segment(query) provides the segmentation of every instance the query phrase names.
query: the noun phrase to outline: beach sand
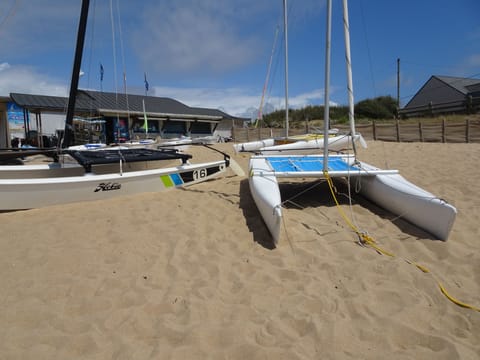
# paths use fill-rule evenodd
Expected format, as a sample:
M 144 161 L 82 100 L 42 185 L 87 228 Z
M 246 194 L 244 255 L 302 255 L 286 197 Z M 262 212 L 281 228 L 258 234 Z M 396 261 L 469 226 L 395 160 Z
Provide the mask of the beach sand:
M 347 197 L 339 197 L 342 207 L 361 230 L 368 231 L 380 247 L 397 255 L 393 257 L 381 255 L 371 248 L 359 246 L 356 237 L 339 213 L 324 183 L 294 200 L 296 205 L 286 204 L 283 238 L 275 249 L 249 192 L 247 177 L 236 176 L 231 170 L 219 178 L 184 189 L 126 197 L 100 202 L 89 202 L 0 214 L 0 359 L 449 359 L 480 359 L 480 312 L 454 305 L 439 289 L 439 282 L 458 300 L 480 308 L 480 171 L 477 164 L 480 154 L 480 144 L 388 143 L 371 141 L 367 150 L 360 149 L 360 159 L 383 168 L 397 169 L 409 180 L 457 206 L 458 216 L 448 241 L 440 241 L 355 195 L 350 213 Z M 282 197 L 287 198 L 309 187 L 313 183 L 298 182 L 281 186 Z M 235 161 L 247 172 L 248 154 L 234 154 L 232 144 L 215 145 L 232 154 Z M 194 161 L 204 161 L 206 155 L 193 148 Z M 426 274 L 407 261 L 417 262 L 431 271 Z M 339 184 L 339 192 L 347 191 Z

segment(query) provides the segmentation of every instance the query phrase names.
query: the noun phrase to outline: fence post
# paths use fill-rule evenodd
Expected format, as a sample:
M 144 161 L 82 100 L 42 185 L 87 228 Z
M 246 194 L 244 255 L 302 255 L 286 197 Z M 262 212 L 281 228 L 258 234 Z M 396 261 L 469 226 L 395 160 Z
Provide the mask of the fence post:
M 396 120 L 396 132 L 397 142 L 400 142 L 400 133 L 399 120 Z
M 442 119 L 442 142 L 445 143 L 446 143 L 446 123 L 445 119 Z
M 418 124 L 419 126 L 419 133 L 420 141 L 423 142 L 424 142 L 423 132 L 422 123 L 420 120 Z
M 466 143 L 469 143 L 470 127 L 470 120 L 468 119 L 466 119 Z
M 376 133 L 376 124 L 374 119 L 372 122 L 372 128 L 373 138 L 375 142 L 377 140 Z

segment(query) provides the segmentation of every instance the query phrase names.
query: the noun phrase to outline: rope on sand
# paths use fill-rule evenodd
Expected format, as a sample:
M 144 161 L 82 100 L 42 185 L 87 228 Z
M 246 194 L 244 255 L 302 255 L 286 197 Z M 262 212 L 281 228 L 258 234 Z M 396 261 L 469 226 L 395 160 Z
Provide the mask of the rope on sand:
M 396 255 L 390 252 L 385 250 L 378 246 L 373 238 L 365 232 L 360 231 L 346 215 L 340 205 L 335 194 L 335 191 L 332 179 L 328 174 L 328 171 L 324 171 L 324 175 L 327 181 L 331 193 L 335 202 L 337 208 L 339 212 L 345 221 L 357 235 L 359 239 L 360 244 L 369 246 L 376 250 L 380 254 L 392 257 L 396 257 Z M 480 312 L 480 307 L 473 306 L 465 303 L 457 299 L 450 295 L 442 284 L 438 280 L 434 279 L 437 283 L 443 295 L 449 300 L 455 304 L 462 307 L 476 311 Z M 420 270 L 425 273 L 431 273 L 428 268 L 424 266 L 414 262 L 407 259 L 404 259 L 407 263 L 416 266 Z

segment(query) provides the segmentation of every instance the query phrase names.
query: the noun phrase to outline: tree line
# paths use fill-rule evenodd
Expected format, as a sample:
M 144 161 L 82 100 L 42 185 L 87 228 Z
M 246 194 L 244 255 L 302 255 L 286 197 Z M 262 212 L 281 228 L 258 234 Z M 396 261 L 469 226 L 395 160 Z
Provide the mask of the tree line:
M 392 96 L 381 96 L 371 99 L 362 100 L 355 104 L 355 119 L 393 119 L 397 114 L 397 102 Z M 324 120 L 324 106 L 309 106 L 299 109 L 289 109 L 289 126 L 293 127 L 297 124 L 302 127 L 306 121 L 320 120 Z M 263 127 L 283 127 L 285 120 L 285 110 L 277 110 L 263 116 Z M 331 122 L 339 124 L 348 123 L 348 106 L 331 106 L 329 115 Z

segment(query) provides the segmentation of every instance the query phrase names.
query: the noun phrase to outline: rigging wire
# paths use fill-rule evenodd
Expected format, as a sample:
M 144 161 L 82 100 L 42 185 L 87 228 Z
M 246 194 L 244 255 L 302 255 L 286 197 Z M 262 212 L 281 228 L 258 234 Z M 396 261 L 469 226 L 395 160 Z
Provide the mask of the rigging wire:
M 89 22 L 92 25 L 89 25 L 90 29 L 91 29 L 90 40 L 90 49 L 88 57 L 87 76 L 87 88 L 90 88 L 90 83 L 91 77 L 90 75 L 92 71 L 93 48 L 94 48 L 93 44 L 95 37 L 95 31 L 96 9 L 96 1 L 94 0 L 93 3 L 93 6 L 89 7 L 94 9 L 91 16 L 90 17 L 94 20 Z M 93 98 L 89 98 L 90 102 L 90 117 L 93 117 Z
M 114 66 L 113 66 L 115 94 L 115 98 L 116 106 L 117 110 L 119 108 L 118 89 L 117 77 L 116 73 L 117 67 L 116 56 L 116 52 L 115 29 L 115 24 L 113 10 L 113 5 L 112 0 L 110 0 L 110 14 L 112 34 L 112 44 L 113 62 Z M 119 143 L 120 137 L 120 115 L 117 111 L 116 117 L 117 125 L 117 139 L 116 139 Z M 121 165 L 121 159 L 120 161 L 120 167 Z
M 374 97 L 377 97 L 377 91 L 376 86 L 373 69 L 371 54 L 367 35 L 367 31 L 364 12 L 363 5 L 363 1 L 360 1 L 360 6 L 362 22 L 364 32 L 366 47 L 368 59 L 370 74 L 372 85 L 374 92 Z
M 115 33 L 115 28 L 113 12 L 113 7 L 112 0 L 110 0 L 109 5 L 110 3 L 110 18 L 111 22 L 112 40 L 112 51 L 113 55 L 114 73 L 114 83 L 116 98 L 116 103 L 118 106 L 118 87 L 116 73 L 116 67 L 117 69 L 116 62 L 116 54 Z
M 284 8 L 282 8 L 282 14 L 278 16 L 277 23 L 277 28 L 280 28 L 280 23 L 284 24 L 282 27 L 280 46 L 275 48 L 275 52 L 273 66 L 273 76 L 269 76 L 272 79 L 268 85 L 268 89 L 266 99 L 263 103 L 268 104 L 274 87 L 276 83 L 275 84 L 276 77 L 277 79 L 280 63 L 283 57 L 282 56 L 285 52 L 286 39 L 285 41 L 286 31 L 283 16 Z M 287 13 L 289 14 L 288 19 L 289 24 L 292 18 L 291 14 L 293 6 L 291 2 L 287 4 L 287 8 L 288 6 Z M 280 109 L 282 106 L 280 103 Z M 283 97 L 285 98 L 285 94 Z
M 10 8 L 6 13 L 5 17 L 1 20 L 0 21 L 0 29 L 9 19 L 9 18 L 13 17 L 14 14 L 19 1 L 18 0 L 14 0 Z
M 277 40 L 279 29 L 278 25 L 277 25 L 274 38 L 274 41 L 268 66 L 267 71 L 266 79 L 264 85 L 260 104 L 257 118 L 257 122 L 255 124 L 255 129 L 260 121 L 261 122 L 262 122 L 263 116 L 263 108 L 265 96 L 266 91 L 268 87 L 269 80 L 271 68 Z
M 130 120 L 130 114 L 129 103 L 127 87 L 126 73 L 125 56 L 124 48 L 123 43 L 122 27 L 121 22 L 120 9 L 119 4 L 119 0 L 117 0 L 116 5 L 117 3 L 117 18 L 119 31 L 120 43 L 120 47 L 122 63 L 123 75 L 123 82 L 125 97 L 126 99 L 127 115 L 128 123 Z
M 275 57 L 275 60 L 273 64 L 273 76 L 271 76 L 271 82 L 270 82 L 265 103 L 269 103 L 268 102 L 271 98 L 272 91 L 275 85 L 275 82 L 280 64 L 281 55 L 281 51 L 283 51 L 283 42 L 282 40 L 280 44 L 280 45 L 277 49 Z M 283 33 L 282 35 L 282 39 L 283 41 Z

